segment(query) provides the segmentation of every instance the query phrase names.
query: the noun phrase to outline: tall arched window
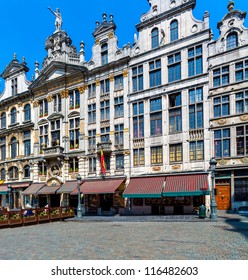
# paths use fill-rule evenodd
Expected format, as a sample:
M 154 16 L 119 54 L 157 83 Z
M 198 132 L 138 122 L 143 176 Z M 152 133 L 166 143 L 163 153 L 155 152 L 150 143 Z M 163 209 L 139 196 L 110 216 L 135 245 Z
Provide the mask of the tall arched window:
M 15 124 L 17 121 L 17 112 L 16 108 L 12 108 L 10 115 L 11 115 L 11 124 Z
M 108 45 L 109 44 L 105 43 L 103 45 L 102 43 L 101 50 L 101 57 L 102 65 L 104 65 L 108 64 Z
M 12 179 L 18 179 L 18 168 L 14 166 L 15 167 L 10 167 L 9 170 L 9 178 Z
M 170 40 L 171 42 L 177 40 L 178 40 L 178 22 L 177 20 L 173 20 L 170 25 Z
M 151 41 L 152 49 L 155 48 L 157 48 L 159 45 L 159 33 L 158 28 L 154 28 L 151 33 Z
M 30 104 L 26 104 L 24 107 L 24 121 L 30 121 L 31 119 L 31 108 Z
M 28 165 L 27 164 L 24 168 L 24 178 L 30 178 L 30 166 Z
M 6 114 L 4 111 L 1 115 L 1 126 L 2 130 L 4 128 L 6 128 Z
M 4 168 L 1 169 L 1 173 L 0 177 L 1 175 L 1 180 L 4 180 L 5 182 L 6 177 L 6 173 Z
M 13 159 L 17 157 L 17 141 L 16 137 L 12 137 L 11 140 L 11 158 Z
M 238 38 L 237 33 L 233 32 L 234 33 L 230 33 L 227 37 L 227 50 L 229 50 L 237 47 L 238 45 Z

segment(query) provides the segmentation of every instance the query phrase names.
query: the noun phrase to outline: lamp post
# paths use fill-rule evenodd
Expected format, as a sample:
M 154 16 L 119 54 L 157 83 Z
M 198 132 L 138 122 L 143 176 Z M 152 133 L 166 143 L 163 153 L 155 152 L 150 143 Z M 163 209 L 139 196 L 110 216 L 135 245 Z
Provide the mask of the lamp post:
M 81 200 L 80 187 L 82 178 L 81 177 L 79 173 L 77 177 L 77 181 L 78 197 L 78 202 L 77 213 L 77 217 L 78 219 L 82 218 L 82 211 Z
M 7 187 L 8 195 L 8 201 L 9 207 L 11 210 L 12 206 L 11 196 L 12 188 L 12 187 L 9 183 Z
M 211 179 L 212 188 L 211 195 L 211 201 L 210 206 L 211 210 L 210 217 L 211 220 L 217 220 L 217 206 L 215 198 L 215 171 L 217 163 L 217 162 L 214 157 L 211 157 L 209 164 L 210 162 Z

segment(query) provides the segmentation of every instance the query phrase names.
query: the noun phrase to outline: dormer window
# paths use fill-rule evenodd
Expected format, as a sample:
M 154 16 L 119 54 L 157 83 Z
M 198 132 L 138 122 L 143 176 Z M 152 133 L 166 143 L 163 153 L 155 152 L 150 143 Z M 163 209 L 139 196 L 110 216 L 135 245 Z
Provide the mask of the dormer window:
M 227 50 L 229 50 L 237 47 L 238 45 L 238 38 L 237 33 L 233 32 L 234 33 L 231 33 L 228 35 L 226 41 L 227 39 Z
M 15 78 L 11 80 L 11 88 L 12 96 L 16 95 L 17 93 L 17 78 Z
M 108 64 L 108 45 L 109 44 L 106 43 L 102 44 L 101 49 L 101 58 L 102 66 Z
M 151 33 L 151 41 L 152 49 L 157 48 L 159 45 L 159 33 L 158 28 L 154 28 Z
M 170 25 L 170 41 L 172 42 L 178 40 L 178 22 L 177 20 L 173 20 Z

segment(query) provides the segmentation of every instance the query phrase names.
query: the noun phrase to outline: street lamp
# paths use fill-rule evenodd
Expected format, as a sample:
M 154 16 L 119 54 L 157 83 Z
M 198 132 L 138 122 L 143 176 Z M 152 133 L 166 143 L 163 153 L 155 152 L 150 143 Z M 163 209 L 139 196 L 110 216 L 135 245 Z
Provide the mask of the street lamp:
M 217 206 L 215 198 L 215 171 L 217 163 L 217 162 L 213 156 L 210 160 L 209 165 L 210 163 L 211 179 L 212 188 L 211 195 L 211 201 L 210 206 L 211 210 L 210 217 L 211 220 L 217 220 Z
M 81 200 L 80 187 L 82 180 L 81 176 L 80 175 L 79 173 L 77 177 L 77 181 L 78 197 L 78 202 L 77 213 L 77 217 L 78 219 L 82 218 L 82 211 Z
M 9 208 L 11 209 L 12 208 L 11 203 L 12 205 L 11 197 L 12 187 L 9 183 L 7 187 L 8 195 L 8 200 Z

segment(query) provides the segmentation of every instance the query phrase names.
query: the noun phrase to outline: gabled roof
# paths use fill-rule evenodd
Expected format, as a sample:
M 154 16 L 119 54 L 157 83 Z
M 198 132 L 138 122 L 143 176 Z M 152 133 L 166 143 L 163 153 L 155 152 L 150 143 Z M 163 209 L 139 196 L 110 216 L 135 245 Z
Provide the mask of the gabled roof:
M 1 75 L 2 78 L 5 79 L 16 74 L 16 73 L 24 71 L 24 72 L 28 72 L 29 70 L 29 68 L 27 67 L 25 62 L 19 63 L 19 61 L 15 58 L 9 63 Z

